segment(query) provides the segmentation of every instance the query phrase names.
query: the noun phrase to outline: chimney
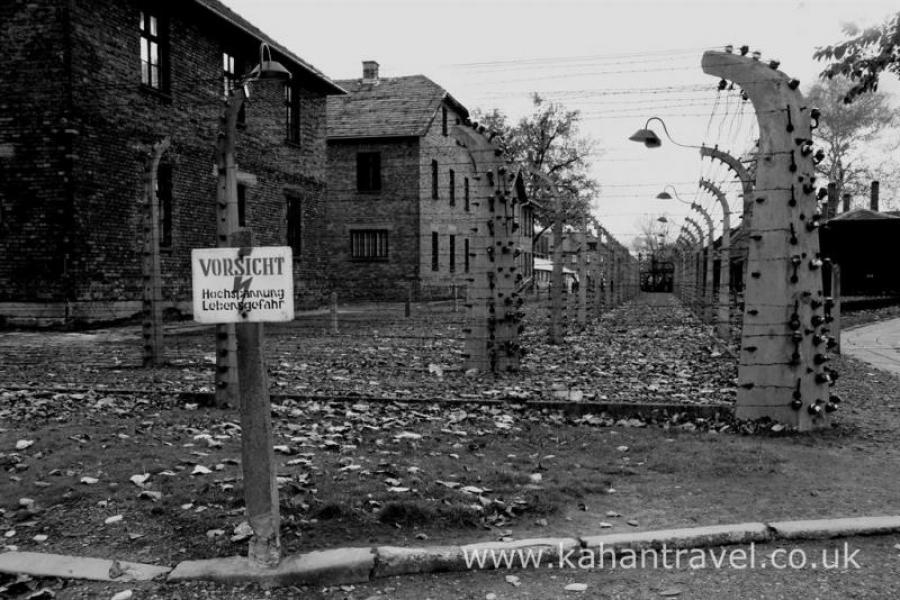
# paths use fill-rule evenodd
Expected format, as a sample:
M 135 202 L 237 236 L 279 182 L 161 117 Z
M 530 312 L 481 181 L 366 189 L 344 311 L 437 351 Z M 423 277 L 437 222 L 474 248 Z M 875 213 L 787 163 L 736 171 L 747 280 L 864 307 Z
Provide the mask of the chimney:
M 368 60 L 370 61 L 363 61 L 363 72 L 362 83 L 367 84 L 379 84 L 379 62 Z
M 880 186 L 879 181 L 872 181 L 871 185 L 870 200 L 870 208 L 872 211 L 879 212 L 879 196 Z
M 851 195 L 848 193 L 844 193 L 842 200 L 842 212 L 849 212 L 850 208 Z

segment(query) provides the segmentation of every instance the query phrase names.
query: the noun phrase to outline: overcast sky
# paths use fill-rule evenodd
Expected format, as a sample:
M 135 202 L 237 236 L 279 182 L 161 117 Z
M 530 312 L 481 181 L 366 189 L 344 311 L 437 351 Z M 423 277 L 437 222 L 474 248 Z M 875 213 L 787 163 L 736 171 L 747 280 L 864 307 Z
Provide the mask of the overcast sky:
M 881 22 L 900 8 L 894 0 L 796 0 L 763 2 L 750 0 L 668 1 L 483 0 L 479 1 L 409 0 L 224 0 L 226 4 L 335 80 L 361 76 L 361 60 L 378 60 L 382 77 L 423 74 L 434 80 L 471 110 L 498 108 L 516 119 L 530 110 L 530 93 L 536 92 L 583 112 L 582 133 L 597 141 L 592 172 L 602 187 L 593 212 L 620 241 L 629 245 L 641 221 L 664 214 L 670 218 L 675 236 L 690 207 L 654 198 L 669 183 L 684 200 L 697 200 L 721 219 L 720 212 L 710 194 L 697 191 L 699 177 L 708 178 L 728 192 L 732 209 L 739 210 L 738 186 L 722 166 L 700 159 L 698 151 L 666 144 L 652 151 L 626 139 L 651 116 L 663 117 L 674 140 L 686 144 L 716 144 L 735 155 L 745 152 L 756 135 L 752 106 L 741 101 L 736 91 L 716 92 L 717 80 L 702 73 L 699 62 L 704 49 L 747 44 L 764 58 L 781 60 L 781 70 L 808 87 L 824 66 L 811 58 L 815 47 L 842 40 L 841 24 L 851 22 L 864 26 Z M 900 85 L 889 75 L 880 88 L 896 94 Z M 897 191 L 885 188 L 881 196 L 890 203 Z

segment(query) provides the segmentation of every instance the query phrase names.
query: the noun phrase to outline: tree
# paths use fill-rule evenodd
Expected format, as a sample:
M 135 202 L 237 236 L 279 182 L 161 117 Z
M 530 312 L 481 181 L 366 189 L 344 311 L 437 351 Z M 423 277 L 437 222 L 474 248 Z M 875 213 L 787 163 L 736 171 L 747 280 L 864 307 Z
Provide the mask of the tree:
M 825 152 L 825 157 L 816 167 L 816 171 L 835 184 L 839 199 L 845 193 L 864 196 L 870 181 L 885 176 L 873 161 L 877 153 L 872 151 L 872 145 L 878 138 L 883 129 L 895 121 L 898 111 L 889 105 L 889 97 L 877 91 L 858 96 L 851 104 L 844 101 L 855 84 L 843 77 L 836 77 L 813 85 L 807 95 L 808 101 L 822 110 L 819 125 L 813 132 L 814 140 Z
M 900 12 L 891 17 L 883 24 L 861 31 L 853 24 L 844 25 L 843 32 L 850 38 L 840 43 L 817 48 L 813 55 L 816 60 L 832 61 L 821 74 L 822 78 L 831 79 L 837 75 L 845 76 L 854 84 L 848 88 L 843 100 L 848 104 L 863 93 L 876 91 L 880 75 L 886 71 L 900 76 Z
M 562 200 L 565 223 L 578 227 L 590 216 L 591 201 L 599 189 L 598 183 L 588 175 L 589 158 L 594 151 L 595 143 L 588 138 L 579 136 L 580 115 L 578 110 L 569 111 L 560 103 L 545 100 L 537 94 L 533 94 L 533 112 L 512 125 L 505 114 L 496 108 L 488 112 L 473 111 L 473 119 L 489 130 L 499 134 L 501 145 L 512 162 L 548 175 L 556 185 Z M 530 197 L 544 206 L 546 211 L 536 211 L 536 221 L 543 226 L 549 225 L 553 217 L 552 199 L 539 179 L 533 177 L 530 182 Z
M 668 253 L 669 247 L 673 240 L 669 240 L 669 223 L 667 218 L 663 216 L 653 215 L 650 215 L 638 220 L 636 224 L 640 232 L 634 239 L 631 244 L 633 252 L 636 254 L 640 253 L 645 256 L 654 256 L 661 258 Z

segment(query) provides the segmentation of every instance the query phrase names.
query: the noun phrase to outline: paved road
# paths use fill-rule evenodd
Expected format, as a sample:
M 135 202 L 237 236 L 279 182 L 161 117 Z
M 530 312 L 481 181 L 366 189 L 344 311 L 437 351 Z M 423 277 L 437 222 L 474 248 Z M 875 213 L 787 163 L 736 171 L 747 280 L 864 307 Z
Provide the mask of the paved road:
M 853 357 L 866 362 L 880 369 L 900 375 L 900 319 L 891 319 L 855 328 L 842 332 L 841 339 L 841 347 L 843 352 Z

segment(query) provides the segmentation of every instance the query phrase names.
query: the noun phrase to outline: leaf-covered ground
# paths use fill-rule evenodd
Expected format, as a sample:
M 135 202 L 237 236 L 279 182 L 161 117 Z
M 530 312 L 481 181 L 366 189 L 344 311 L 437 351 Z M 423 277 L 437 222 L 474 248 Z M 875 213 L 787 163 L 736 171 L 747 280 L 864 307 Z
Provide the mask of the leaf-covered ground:
M 851 360 L 837 358 L 838 390 L 845 398 L 834 427 L 814 434 L 760 433 L 745 436 L 743 424 L 674 418 L 652 423 L 594 415 L 568 417 L 558 412 L 529 408 L 520 400 L 490 406 L 366 400 L 344 402 L 287 400 L 273 405 L 282 520 L 282 541 L 286 554 L 317 548 L 380 543 L 407 545 L 592 533 L 767 519 L 884 514 L 900 511 L 900 453 L 895 444 L 900 418 L 899 380 Z M 2 546 L 169 564 L 185 559 L 233 555 L 246 551 L 240 470 L 240 432 L 237 413 L 180 404 L 172 393 L 201 370 L 163 370 L 181 376 L 154 382 L 171 393 L 112 394 L 96 388 L 89 392 L 0 391 L 0 511 Z M 726 401 L 734 367 L 727 356 L 721 357 L 703 328 L 663 296 L 664 308 L 641 302 L 621 308 L 558 350 L 536 348 L 526 368 L 548 374 L 540 386 L 565 381 L 570 389 L 597 389 L 602 395 L 641 399 Z M 140 597 L 241 597 L 241 591 L 213 586 L 136 586 Z M 79 583 L 24 582 L 27 591 L 49 584 L 62 597 L 110 596 L 121 587 Z M 459 380 L 494 397 L 532 389 L 509 378 L 467 380 Z M 110 386 L 140 388 L 138 369 L 100 370 Z M 56 350 L 69 361 L 44 359 L 46 373 L 78 375 L 72 351 Z M 454 372 L 445 368 L 441 378 L 424 368 L 417 379 L 439 391 Z M 30 369 L 32 384 L 59 382 Z M 365 597 L 338 588 L 325 597 Z M 425 364 L 436 355 L 411 349 Z M 76 346 L 83 359 L 100 357 Z M 297 590 L 276 592 L 276 597 L 291 597 Z M 114 377 L 136 375 L 125 385 Z
M 699 404 L 726 404 L 733 401 L 735 366 L 704 328 L 670 296 L 648 296 L 639 310 L 619 308 L 605 313 L 579 333 L 573 324 L 563 346 L 546 344 L 546 306 L 530 309 L 522 342 L 528 351 L 519 373 L 494 376 L 474 376 L 463 371 L 463 312 L 455 313 L 449 304 L 417 304 L 411 319 L 405 319 L 400 305 L 349 307 L 341 311 L 338 335 L 331 332 L 330 317 L 325 313 L 305 314 L 292 323 L 266 327 L 266 347 L 272 392 L 324 398 L 340 397 L 437 400 L 491 398 L 515 400 L 553 399 L 564 395 L 560 391 L 575 391 L 574 397 L 621 402 L 679 402 Z M 170 364 L 160 369 L 142 369 L 140 328 L 131 327 L 72 333 L 11 332 L 0 334 L 0 382 L 45 386 L 52 385 L 149 391 L 211 391 L 214 371 L 214 330 L 188 326 L 172 329 L 167 337 Z

